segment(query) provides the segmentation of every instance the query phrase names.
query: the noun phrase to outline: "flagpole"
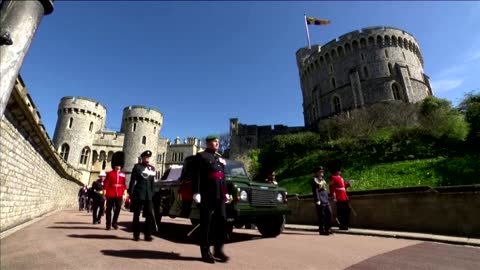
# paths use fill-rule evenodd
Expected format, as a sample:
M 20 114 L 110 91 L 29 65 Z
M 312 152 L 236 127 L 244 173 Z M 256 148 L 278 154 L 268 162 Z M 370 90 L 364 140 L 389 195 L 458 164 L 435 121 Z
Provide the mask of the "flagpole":
M 307 22 L 306 15 L 304 12 L 304 21 L 306 30 L 308 45 L 308 49 L 311 49 L 310 36 L 308 27 Z

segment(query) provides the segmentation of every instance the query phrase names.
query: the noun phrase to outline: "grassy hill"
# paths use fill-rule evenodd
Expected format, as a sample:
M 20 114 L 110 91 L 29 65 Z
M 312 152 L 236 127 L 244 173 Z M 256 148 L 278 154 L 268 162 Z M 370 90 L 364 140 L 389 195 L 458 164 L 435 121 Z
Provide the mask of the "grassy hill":
M 342 177 L 346 180 L 354 180 L 354 184 L 348 191 L 352 191 L 406 187 L 423 186 L 446 186 L 451 185 L 474 184 L 480 183 L 480 162 L 472 157 L 468 157 L 461 158 L 435 158 L 429 159 L 400 161 L 391 163 L 377 164 L 359 169 L 353 169 L 345 168 L 342 172 Z M 300 176 L 286 179 L 280 179 L 279 185 L 286 188 L 290 194 L 311 194 L 311 190 L 310 183 L 312 176 L 308 174 Z M 326 177 L 330 176 L 327 172 Z

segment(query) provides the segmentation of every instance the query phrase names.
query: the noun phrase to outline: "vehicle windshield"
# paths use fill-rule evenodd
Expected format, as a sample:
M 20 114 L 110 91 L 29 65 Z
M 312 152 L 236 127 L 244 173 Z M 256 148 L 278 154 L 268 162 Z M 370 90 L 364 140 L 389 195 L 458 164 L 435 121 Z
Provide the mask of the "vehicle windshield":
M 247 174 L 243 164 L 240 162 L 235 161 L 227 160 L 225 168 L 225 173 L 226 175 L 235 176 L 243 176 L 247 177 Z

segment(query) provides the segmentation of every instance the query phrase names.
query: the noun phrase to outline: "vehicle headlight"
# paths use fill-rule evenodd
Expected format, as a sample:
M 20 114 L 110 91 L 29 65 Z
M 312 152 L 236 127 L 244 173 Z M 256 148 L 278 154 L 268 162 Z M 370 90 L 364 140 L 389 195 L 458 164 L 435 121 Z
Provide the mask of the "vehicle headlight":
M 277 201 L 281 203 L 283 202 L 283 194 L 282 193 L 278 193 L 277 196 Z
M 247 201 L 248 199 L 248 193 L 244 190 L 243 189 L 240 193 L 240 200 L 243 201 Z

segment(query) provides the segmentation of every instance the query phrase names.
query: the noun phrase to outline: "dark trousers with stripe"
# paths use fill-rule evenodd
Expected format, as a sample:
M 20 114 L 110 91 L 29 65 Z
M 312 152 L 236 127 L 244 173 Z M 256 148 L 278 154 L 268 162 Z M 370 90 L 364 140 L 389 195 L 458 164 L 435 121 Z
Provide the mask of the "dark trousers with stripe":
M 349 201 L 338 201 L 336 202 L 337 210 L 337 215 L 339 223 L 340 223 L 339 226 L 340 229 L 348 229 L 349 225 L 350 217 L 350 208 Z
M 205 207 L 200 206 L 200 245 L 201 249 L 208 249 L 213 243 L 215 250 L 221 250 L 223 247 L 225 239 L 225 204 L 220 201 L 213 206 Z
M 117 223 L 123 200 L 121 196 L 120 198 L 107 198 L 106 207 L 106 224 L 109 228 L 111 224 L 116 225 Z M 112 218 L 112 209 L 113 211 L 113 221 Z

